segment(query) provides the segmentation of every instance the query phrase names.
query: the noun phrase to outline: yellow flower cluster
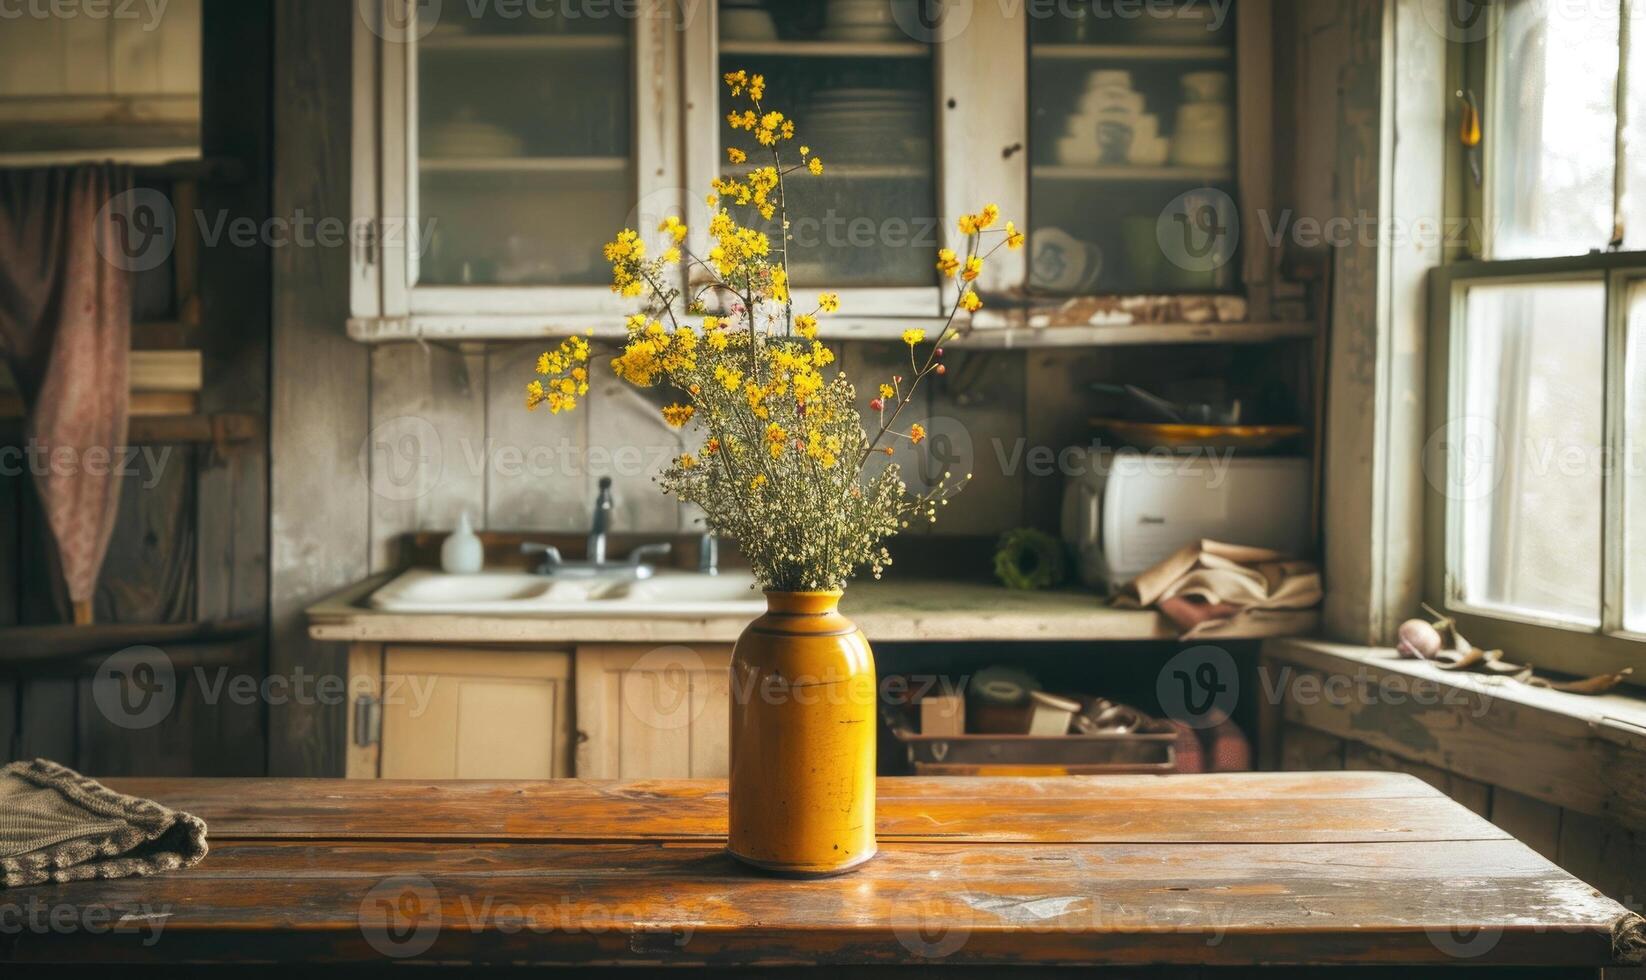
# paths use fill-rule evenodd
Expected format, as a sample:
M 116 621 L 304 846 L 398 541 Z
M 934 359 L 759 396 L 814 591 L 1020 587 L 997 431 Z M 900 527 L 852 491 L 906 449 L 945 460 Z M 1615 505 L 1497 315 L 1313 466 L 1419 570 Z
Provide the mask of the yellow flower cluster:
M 553 414 L 575 409 L 578 396 L 586 396 L 589 390 L 587 364 L 589 356 L 589 345 L 583 337 L 566 338 L 557 349 L 540 355 L 535 368 L 537 374 L 549 380 L 533 379 L 527 386 L 527 409 L 532 410 L 545 403 Z
M 698 337 L 690 326 L 680 326 L 671 332 L 659 320 L 647 318 L 644 313 L 629 317 L 629 340 L 622 354 L 612 360 L 612 368 L 616 376 L 639 387 L 653 387 L 665 374 L 688 371 L 695 368 Z
M 925 495 L 911 495 L 895 461 L 867 469 L 869 458 L 893 454 L 890 442 L 922 447 L 930 441 L 925 427 L 901 416 L 914 404 L 921 379 L 944 372 L 942 344 L 959 330 L 960 313 L 982 308 L 976 289 L 991 249 L 980 248 L 980 238 L 1001 219 L 994 204 L 959 220 L 966 247 L 939 251 L 937 269 L 959 286 L 948 321 L 935 331 L 919 326 L 903 332 L 910 367 L 878 387 L 867 425 L 850 380 L 831 368 L 836 354 L 819 340 L 820 316 L 841 310 L 839 293 L 821 291 L 812 310 L 795 309 L 784 179 L 803 170 L 818 176 L 825 168 L 810 146 L 799 146 L 799 161 L 785 160 L 784 143 L 795 138 L 794 120 L 763 102 L 766 82 L 760 75 L 738 70 L 724 75 L 733 100 L 726 119 L 732 130 L 753 137 L 744 146 L 726 146 L 726 160 L 739 170 L 714 180 L 706 252 L 694 254 L 686 225 L 675 215 L 657 225 L 654 258 L 637 232 L 626 228 L 604 247 L 616 293 L 646 297 L 646 309 L 627 318 L 625 343 L 611 362 L 615 376 L 640 387 L 666 385 L 680 396 L 659 411 L 665 424 L 702 435 L 700 444 L 676 457 L 660 478 L 664 491 L 702 508 L 709 529 L 735 539 L 763 588 L 782 590 L 839 589 L 863 565 L 878 574 L 892 561 L 883 543 L 914 519 L 932 520 L 953 489 L 945 480 Z M 575 337 L 540 358 L 526 400 L 558 412 L 573 408 L 588 391 L 588 341 Z M 744 206 L 776 226 L 769 231 L 741 224 L 727 208 Z M 997 247 L 1021 248 L 1025 237 L 1008 221 Z M 682 292 L 681 262 L 691 267 L 690 292 Z

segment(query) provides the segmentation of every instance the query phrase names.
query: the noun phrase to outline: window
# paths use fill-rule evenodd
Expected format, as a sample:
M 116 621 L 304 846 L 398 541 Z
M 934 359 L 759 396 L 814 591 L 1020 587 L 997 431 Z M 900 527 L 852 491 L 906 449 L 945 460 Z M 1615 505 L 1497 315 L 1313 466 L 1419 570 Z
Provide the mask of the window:
M 1432 603 L 1459 617 L 1472 641 L 1546 668 L 1585 674 L 1646 663 L 1646 250 L 1646 122 L 1646 46 L 1629 44 L 1630 28 L 1646 10 L 1640 0 L 1494 0 L 1487 9 L 1486 30 L 1457 47 L 1463 105 L 1481 106 L 1483 141 L 1477 150 L 1459 149 L 1454 171 L 1477 220 L 1476 255 L 1447 264 L 1435 277 L 1430 442 L 1422 462 L 1430 483 L 1428 589 Z

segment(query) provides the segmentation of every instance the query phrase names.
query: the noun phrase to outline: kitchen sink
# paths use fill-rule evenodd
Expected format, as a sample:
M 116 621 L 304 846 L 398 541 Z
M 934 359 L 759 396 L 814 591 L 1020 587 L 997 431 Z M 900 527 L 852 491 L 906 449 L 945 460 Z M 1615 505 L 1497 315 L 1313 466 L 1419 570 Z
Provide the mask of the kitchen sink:
M 368 601 L 372 609 L 410 613 L 508 614 L 548 616 L 614 616 L 626 618 L 669 618 L 711 616 L 754 617 L 765 610 L 765 602 L 748 573 L 728 572 L 719 575 L 663 570 L 645 579 L 626 572 L 569 578 L 523 573 L 490 572 L 470 575 L 455 575 L 422 569 L 405 572 L 375 592 Z

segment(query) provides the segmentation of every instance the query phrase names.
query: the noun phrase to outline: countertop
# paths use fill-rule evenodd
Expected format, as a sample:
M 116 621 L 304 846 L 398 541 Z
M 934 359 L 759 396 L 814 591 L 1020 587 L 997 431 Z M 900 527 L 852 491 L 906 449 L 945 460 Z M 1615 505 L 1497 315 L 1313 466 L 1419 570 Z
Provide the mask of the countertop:
M 1022 592 L 988 584 L 891 579 L 855 582 L 848 588 L 841 610 L 861 627 L 871 642 L 1075 642 L 1101 640 L 1172 640 L 1178 636 L 1172 625 L 1153 611 L 1116 610 L 1094 593 L 1073 590 Z M 625 618 L 386 613 L 364 606 L 364 600 L 399 573 L 387 573 L 372 578 L 308 608 L 311 638 L 327 641 L 429 643 L 645 643 L 734 642 L 748 622 L 748 615 L 643 619 Z M 1317 612 L 1270 612 L 1217 635 L 1217 640 L 1304 636 L 1317 630 Z
M 112 779 L 110 787 L 195 814 L 210 826 L 211 853 L 198 868 L 155 877 L 8 889 L 6 902 L 52 910 L 51 922 L 102 923 L 99 929 L 11 928 L 0 944 L 0 963 L 117 962 L 126 968 L 181 963 L 305 963 L 304 976 L 395 965 L 813 966 L 832 978 L 857 967 L 915 967 L 921 977 L 947 966 L 1103 966 L 1160 976 L 1161 965 L 1239 970 L 1261 964 L 1382 965 L 1413 979 L 1456 967 L 1536 966 L 1540 977 L 1586 977 L 1643 949 L 1642 920 L 1423 782 L 1400 773 L 1346 772 L 1032 779 L 880 779 L 877 857 L 857 871 L 834 879 L 796 882 L 754 873 L 725 856 L 726 795 L 723 781 L 581 782 Z

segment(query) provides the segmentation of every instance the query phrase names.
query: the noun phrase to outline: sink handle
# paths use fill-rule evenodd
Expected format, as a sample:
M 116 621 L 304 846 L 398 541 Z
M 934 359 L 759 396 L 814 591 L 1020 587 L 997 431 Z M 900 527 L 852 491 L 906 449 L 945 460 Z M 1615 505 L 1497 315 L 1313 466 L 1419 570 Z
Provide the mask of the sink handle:
M 520 550 L 523 555 L 542 555 L 542 560 L 534 570 L 534 574 L 550 575 L 564 563 L 561 553 L 556 546 L 530 542 L 521 543 Z
M 647 559 L 665 558 L 672 553 L 672 544 L 665 542 L 642 545 L 634 549 L 629 556 L 629 563 L 634 566 L 639 566 L 645 563 Z

